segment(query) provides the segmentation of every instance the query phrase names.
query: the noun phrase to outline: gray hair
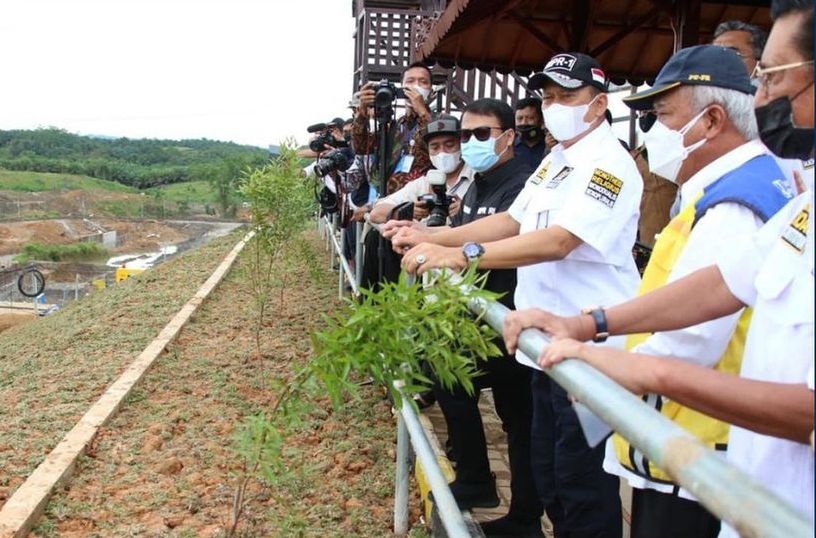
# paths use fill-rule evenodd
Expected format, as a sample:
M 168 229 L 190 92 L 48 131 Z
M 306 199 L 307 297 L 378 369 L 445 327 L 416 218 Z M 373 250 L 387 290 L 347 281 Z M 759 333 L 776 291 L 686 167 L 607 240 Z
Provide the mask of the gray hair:
M 754 96 L 735 90 L 711 86 L 689 85 L 689 98 L 692 109 L 698 113 L 712 104 L 718 104 L 724 109 L 730 121 L 738 132 L 747 140 L 753 140 L 758 138 L 758 130 L 754 110 Z
M 737 20 L 732 20 L 720 23 L 715 30 L 714 35 L 714 40 L 725 32 L 734 31 L 741 31 L 748 32 L 751 37 L 751 41 L 754 57 L 757 61 L 761 58 L 763 50 L 767 40 L 768 35 L 766 31 L 754 25 Z

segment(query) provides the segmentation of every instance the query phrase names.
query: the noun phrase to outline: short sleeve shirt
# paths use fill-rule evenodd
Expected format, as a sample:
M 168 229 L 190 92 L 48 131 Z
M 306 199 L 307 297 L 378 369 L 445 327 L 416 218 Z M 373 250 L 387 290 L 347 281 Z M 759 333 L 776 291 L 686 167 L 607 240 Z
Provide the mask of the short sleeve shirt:
M 515 302 L 518 309 L 534 307 L 542 308 L 559 315 L 574 315 L 587 306 L 617 304 L 634 296 L 640 279 L 632 255 L 632 249 L 636 236 L 642 186 L 642 179 L 633 160 L 614 135 L 609 125 L 604 122 L 566 150 L 560 144 L 554 147 L 529 179 L 508 212 L 520 225 L 520 234 L 559 225 L 577 237 L 583 242 L 562 260 L 541 263 L 519 268 Z M 622 346 L 622 338 L 612 338 L 609 344 Z
M 791 201 L 756 233 L 737 240 L 723 253 L 717 265 L 729 290 L 743 302 L 755 308 L 746 341 L 740 377 L 771 382 L 808 385 L 812 388 L 814 365 L 814 227 L 812 215 L 814 200 L 812 192 L 806 192 Z M 809 446 L 791 441 L 755 433 L 736 426 L 731 426 L 727 458 L 764 486 L 814 520 L 814 457 Z M 737 537 L 738 533 L 724 524 L 720 537 Z

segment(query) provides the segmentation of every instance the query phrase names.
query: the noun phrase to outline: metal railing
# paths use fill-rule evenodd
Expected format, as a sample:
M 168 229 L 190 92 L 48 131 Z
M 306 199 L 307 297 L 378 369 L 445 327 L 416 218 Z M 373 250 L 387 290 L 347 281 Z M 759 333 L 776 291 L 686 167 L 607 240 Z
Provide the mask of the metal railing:
M 814 537 L 814 523 L 730 463 L 721 455 L 703 445 L 698 439 L 647 405 L 640 399 L 585 362 L 577 360 L 567 360 L 543 371 L 550 377 L 674 479 L 681 486 L 690 492 L 712 513 L 735 528 L 743 536 L 778 538 Z M 484 321 L 500 333 L 506 317 L 510 310 L 502 304 L 492 301 L 473 300 L 469 306 L 474 313 L 484 315 Z M 535 329 L 528 329 L 521 332 L 518 348 L 529 357 L 537 357 L 550 341 L 545 334 Z
M 743 536 L 778 538 L 814 537 L 814 523 L 726 460 L 722 455 L 706 447 L 695 437 L 647 405 L 640 399 L 585 362 L 577 360 L 567 360 L 543 371 L 607 424 L 693 495 L 712 513 L 735 528 Z M 398 425 L 397 472 L 395 503 L 395 534 L 407 533 L 408 465 L 409 458 L 407 436 L 428 477 L 443 524 L 450 537 L 470 536 L 412 406 L 403 401 Z M 495 330 L 501 332 L 506 317 L 510 310 L 496 301 L 472 300 L 469 308 Z M 550 341 L 545 334 L 536 329 L 527 329 L 520 334 L 518 348 L 530 357 L 537 357 Z M 341 243 L 335 237 L 331 242 L 343 262 Z M 334 233 L 335 226 L 324 218 L 323 226 L 324 232 Z M 358 229 L 357 257 L 362 260 L 362 243 Z
M 409 482 L 412 450 L 422 467 L 434 497 L 434 502 L 447 535 L 451 538 L 468 538 L 472 536 L 458 507 L 431 445 L 411 404 L 401 391 L 402 401 L 397 421 L 397 445 L 395 479 L 394 533 L 399 536 L 407 535 L 409 528 Z M 344 241 L 342 230 L 338 228 L 338 218 L 318 217 L 317 225 L 319 232 L 326 241 L 326 247 L 330 252 L 330 269 L 335 270 L 335 257 L 339 260 L 338 294 L 342 298 L 345 292 L 344 282 L 347 278 L 354 294 L 359 296 L 359 286 L 362 276 L 363 254 L 363 223 L 355 223 L 356 229 L 355 270 L 353 274 L 344 257 L 343 249 Z

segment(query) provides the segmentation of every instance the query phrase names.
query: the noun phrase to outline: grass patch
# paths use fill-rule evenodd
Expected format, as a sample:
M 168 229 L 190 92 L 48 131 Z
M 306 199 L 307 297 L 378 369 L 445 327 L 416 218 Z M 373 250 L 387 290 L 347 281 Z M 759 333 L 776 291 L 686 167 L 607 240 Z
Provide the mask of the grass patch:
M 147 196 L 158 196 L 170 202 L 176 202 L 199 203 L 203 204 L 210 203 L 215 203 L 215 194 L 210 184 L 206 181 L 190 181 L 188 182 L 178 183 L 146 189 Z
M 23 245 L 21 254 L 15 257 L 15 261 L 19 263 L 25 263 L 31 260 L 44 261 L 71 261 L 75 262 L 82 261 L 91 261 L 109 257 L 111 252 L 99 243 L 91 242 L 84 242 L 68 244 L 45 244 L 34 242 Z
M 0 169 L 0 190 L 5 190 L 23 192 L 36 192 L 70 190 L 78 190 L 87 191 L 100 190 L 116 192 L 138 192 L 137 190 L 117 182 L 104 180 L 87 176 L 68 174 L 25 171 L 13 171 Z

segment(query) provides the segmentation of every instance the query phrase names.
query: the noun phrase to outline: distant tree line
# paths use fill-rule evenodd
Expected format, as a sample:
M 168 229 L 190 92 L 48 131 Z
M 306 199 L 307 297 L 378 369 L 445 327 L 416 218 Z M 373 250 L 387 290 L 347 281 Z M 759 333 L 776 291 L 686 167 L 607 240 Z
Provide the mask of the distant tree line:
M 114 181 L 140 189 L 193 180 L 207 180 L 217 189 L 220 184 L 232 186 L 241 170 L 261 166 L 268 161 L 268 151 L 256 147 L 203 139 L 190 140 L 114 139 L 80 136 L 56 128 L 0 131 L 0 169 L 78 174 Z

